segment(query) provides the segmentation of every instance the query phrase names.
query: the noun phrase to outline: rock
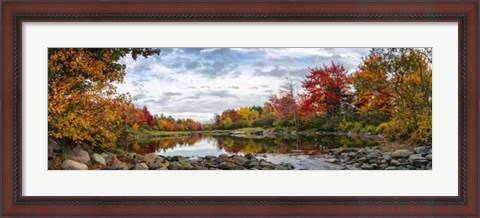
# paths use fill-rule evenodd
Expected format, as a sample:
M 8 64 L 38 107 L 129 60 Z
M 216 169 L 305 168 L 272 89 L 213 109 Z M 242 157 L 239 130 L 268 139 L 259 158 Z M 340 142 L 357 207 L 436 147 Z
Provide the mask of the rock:
M 429 149 L 429 147 L 427 146 L 418 146 L 420 147 L 416 147 L 413 149 L 415 154 L 421 154 L 428 153 Z
M 430 170 L 432 169 L 432 162 L 428 162 L 425 169 Z
M 167 161 L 159 162 L 161 161 L 156 161 L 156 162 L 149 164 L 147 164 L 149 169 L 156 170 L 160 168 L 165 168 L 165 169 L 169 166 L 169 162 Z
M 403 150 L 397 150 L 395 151 L 391 154 L 392 158 L 398 159 L 403 158 L 407 158 L 409 157 L 411 153 L 410 151 L 406 149 L 401 149 Z
M 218 166 L 218 168 L 226 170 L 230 170 L 237 166 L 235 163 L 231 162 L 223 161 L 225 162 L 221 162 Z
M 153 152 L 154 153 L 149 153 L 144 155 L 143 157 L 143 161 L 147 163 L 147 164 L 151 164 L 154 163 L 158 155 L 157 154 Z
M 101 155 L 97 153 L 93 153 L 91 157 L 91 159 L 95 162 L 104 166 L 108 165 L 106 163 L 106 162 L 105 158 Z
M 235 155 L 232 158 L 233 162 L 238 165 L 243 165 L 249 160 L 246 158 L 241 156 Z
M 113 160 L 111 165 L 103 168 L 105 170 L 128 170 L 129 168 L 126 163 L 122 162 L 115 157 L 114 160 Z
M 212 155 L 209 155 L 205 156 L 205 159 L 210 160 L 212 160 L 216 158 L 217 157 Z
M 249 169 L 253 168 L 258 166 L 258 161 L 257 163 L 256 159 L 251 159 L 253 160 L 250 160 L 243 165 L 245 167 Z M 251 161 L 254 160 L 256 161 Z
M 385 168 L 385 170 L 396 170 L 396 167 L 392 166 L 388 166 L 390 167 Z
M 368 159 L 366 157 L 362 157 L 358 159 L 357 158 L 357 162 L 364 162 Z
M 189 159 L 185 157 L 181 156 L 177 156 L 179 155 L 172 157 L 170 159 L 171 162 L 177 161 L 181 161 L 185 162 L 189 161 Z
M 426 156 L 427 160 L 432 161 L 432 154 L 429 154 Z
M 275 167 L 275 165 L 267 161 L 263 160 L 262 159 L 259 163 L 259 166 L 265 169 L 274 169 Z
M 148 170 L 149 168 L 146 163 L 138 163 L 134 166 L 133 170 Z
M 400 162 L 400 161 L 393 159 L 392 159 L 390 163 L 390 164 L 394 166 L 398 166 L 402 165 Z
M 65 159 L 69 159 L 82 163 L 86 164 L 90 162 L 90 157 L 87 151 L 83 150 L 83 149 L 79 144 L 77 147 L 64 149 L 63 155 Z
M 365 163 L 365 165 L 364 163 L 361 167 L 361 169 L 366 170 L 373 170 L 373 167 L 370 165 Z
M 101 155 L 104 159 L 107 165 L 111 163 L 115 158 L 116 160 L 116 155 L 112 153 L 108 152 L 103 152 Z
M 177 161 L 173 162 L 170 162 L 170 163 L 167 168 L 170 170 L 192 170 L 194 169 L 192 165 L 188 162 L 184 161 Z
M 290 169 L 286 166 L 282 165 L 277 165 L 277 167 L 276 165 L 274 169 L 277 170 L 288 170 Z
M 248 154 L 244 156 L 246 157 L 244 158 L 250 159 L 255 158 L 253 154 Z
M 427 158 L 422 156 L 422 154 L 413 154 L 409 156 L 410 163 L 414 166 L 418 166 L 416 167 L 427 164 L 428 161 Z
M 216 159 L 216 161 L 220 163 L 226 161 L 228 159 L 228 155 L 224 154 L 219 155 Z
M 62 162 L 61 168 L 64 170 L 88 170 L 88 169 L 87 165 L 84 164 L 76 161 L 70 160 L 66 160 Z
M 383 159 L 388 162 L 392 160 L 392 158 L 390 154 L 386 154 L 384 153 L 382 157 L 382 159 Z

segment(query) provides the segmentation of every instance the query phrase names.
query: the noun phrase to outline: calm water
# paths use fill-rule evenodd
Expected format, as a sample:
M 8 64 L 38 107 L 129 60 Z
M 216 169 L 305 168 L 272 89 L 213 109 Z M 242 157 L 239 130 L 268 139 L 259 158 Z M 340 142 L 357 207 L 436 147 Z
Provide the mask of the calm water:
M 214 136 L 210 135 L 194 134 L 194 135 L 178 137 L 164 137 L 137 142 L 130 144 L 128 149 L 140 153 L 148 153 L 155 152 L 160 155 L 167 156 L 173 156 L 178 155 L 186 157 L 201 157 L 209 155 L 217 156 L 221 154 L 238 154 L 242 155 L 249 154 L 267 154 L 266 159 L 274 163 L 278 163 L 285 162 L 294 165 L 296 169 L 339 169 L 339 167 L 325 162 L 323 158 L 319 157 L 326 149 L 341 147 L 355 147 L 376 146 L 381 142 L 376 138 L 359 137 L 331 135 L 313 136 L 273 136 L 269 137 L 247 136 Z
M 246 136 L 214 136 L 210 135 L 194 134 L 194 135 L 178 137 L 162 137 L 145 141 L 135 142 L 130 145 L 130 149 L 139 153 L 143 153 L 156 152 L 160 155 L 169 156 L 182 155 L 180 156 L 190 157 L 212 155 L 217 156 L 221 154 L 258 154 L 262 153 L 271 154 L 304 154 L 309 155 L 322 154 L 325 149 L 341 147 L 361 147 L 378 145 L 379 141 L 375 138 L 330 135 L 314 136 L 274 136 L 270 137 Z

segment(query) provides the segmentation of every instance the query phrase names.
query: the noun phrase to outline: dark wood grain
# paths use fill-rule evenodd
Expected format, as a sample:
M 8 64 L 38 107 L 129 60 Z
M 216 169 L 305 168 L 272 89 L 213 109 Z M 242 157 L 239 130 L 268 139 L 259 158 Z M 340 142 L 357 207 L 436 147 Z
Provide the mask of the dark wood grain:
M 421 2 L 402 1 L 398 2 L 359 2 L 345 1 L 330 3 L 323 1 L 319 3 L 311 2 L 303 3 L 295 2 L 279 3 L 265 0 L 260 3 L 204 2 L 197 1 L 193 3 L 181 2 L 176 3 L 149 1 L 139 3 L 125 1 L 121 2 L 102 2 L 85 0 L 68 3 L 61 1 L 42 2 L 2 1 L 2 33 L 1 114 L 1 137 L 2 165 L 1 169 L 2 203 L 2 215 L 17 216 L 40 215 L 48 216 L 81 215 L 97 216 L 132 215 L 260 215 L 280 216 L 333 215 L 433 215 L 468 216 L 475 217 L 479 214 L 478 207 L 478 98 L 478 1 L 453 2 L 449 1 Z M 384 22 L 389 21 L 433 21 L 438 22 L 453 21 L 459 23 L 459 104 L 459 142 L 459 196 L 455 197 L 262 197 L 258 196 L 244 197 L 85 197 L 27 197 L 21 195 L 21 162 L 14 158 L 21 158 L 21 81 L 21 29 L 18 24 L 27 21 L 56 21 L 60 22 L 75 21 L 131 21 L 140 22 L 163 21 L 247 21 L 279 21 L 286 22 L 313 21 L 317 22 L 368 21 Z M 254 14 L 317 14 L 340 14 L 337 16 L 283 16 L 259 17 Z M 172 17 L 121 16 L 127 14 L 177 14 Z M 251 14 L 248 16 L 192 16 L 201 14 Z M 101 16 L 101 14 L 107 14 L 119 16 Z M 73 14 L 85 16 L 67 16 Z M 179 15 L 191 14 L 191 17 Z M 14 39 L 14 32 L 18 37 Z

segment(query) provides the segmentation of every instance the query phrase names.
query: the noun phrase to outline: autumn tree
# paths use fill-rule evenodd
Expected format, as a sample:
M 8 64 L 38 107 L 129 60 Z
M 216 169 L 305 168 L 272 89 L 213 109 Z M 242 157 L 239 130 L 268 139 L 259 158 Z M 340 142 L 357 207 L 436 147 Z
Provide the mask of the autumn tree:
M 389 88 L 392 94 L 392 120 L 387 125 L 387 135 L 393 139 L 408 139 L 412 142 L 418 142 L 431 144 L 431 137 L 432 89 L 431 48 L 390 48 L 386 49 L 373 49 L 370 54 L 381 57 L 380 66 L 386 70 L 390 85 Z
M 303 83 L 303 87 L 306 91 L 302 96 L 302 109 L 305 113 L 304 116 L 309 117 L 313 115 L 325 115 L 340 112 L 341 110 L 349 107 L 350 93 L 350 80 L 345 69 L 342 65 L 338 65 L 332 62 L 330 66 L 325 65 L 321 68 L 316 68 L 310 69 L 310 71 Z
M 278 124 L 282 124 L 282 123 L 295 126 L 298 131 L 299 125 L 299 110 L 300 108 L 298 96 L 295 89 L 294 84 L 292 80 L 286 77 L 285 83 L 280 87 L 280 95 L 272 95 L 269 99 L 269 105 L 271 108 L 273 116 L 277 121 Z
M 48 48 L 48 135 L 59 140 L 74 142 L 88 142 L 97 147 L 113 147 L 125 129 L 122 122 L 121 111 L 122 106 L 130 102 L 127 96 L 117 93 L 114 83 L 122 83 L 125 73 L 125 65 L 117 63 L 119 59 L 129 54 L 135 59 L 139 56 L 147 57 L 159 53 L 158 49 L 139 48 L 135 49 L 119 49 L 109 48 L 105 49 L 87 48 Z

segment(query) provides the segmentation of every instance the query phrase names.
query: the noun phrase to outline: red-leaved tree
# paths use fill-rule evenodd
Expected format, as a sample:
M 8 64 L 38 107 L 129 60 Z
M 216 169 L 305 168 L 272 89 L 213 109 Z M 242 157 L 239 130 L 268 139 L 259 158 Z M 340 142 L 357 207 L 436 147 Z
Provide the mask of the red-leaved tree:
M 349 107 L 350 83 L 350 79 L 345 69 L 342 65 L 338 65 L 332 62 L 330 66 L 325 65 L 321 68 L 317 68 L 311 69 L 304 82 L 303 85 L 305 92 L 302 96 L 302 107 L 303 117 L 306 118 L 318 114 L 327 114 L 336 112 Z

